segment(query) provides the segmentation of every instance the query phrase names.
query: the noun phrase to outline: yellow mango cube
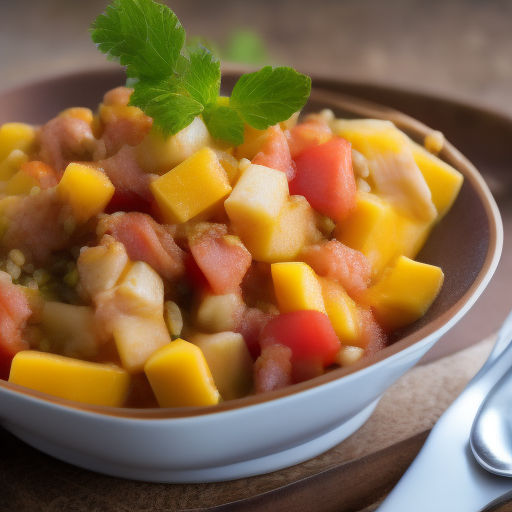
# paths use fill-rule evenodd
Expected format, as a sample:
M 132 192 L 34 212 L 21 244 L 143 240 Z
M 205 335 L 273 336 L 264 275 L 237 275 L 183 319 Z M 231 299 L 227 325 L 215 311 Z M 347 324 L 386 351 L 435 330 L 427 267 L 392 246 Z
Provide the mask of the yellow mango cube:
M 113 331 L 113 335 L 121 361 L 123 368 L 131 374 L 134 374 L 142 372 L 146 363 L 151 356 L 160 349 L 170 343 L 171 339 L 166 325 L 163 316 L 127 316 L 120 316 L 114 323 Z
M 29 153 L 31 150 L 35 140 L 36 132 L 32 126 L 24 123 L 4 123 L 0 128 L 0 162 L 2 162 L 16 149 L 23 151 L 25 153 Z
M 20 169 L 22 165 L 28 161 L 28 156 L 22 151 L 18 149 L 14 149 L 0 164 L 0 181 L 6 181 L 13 177 L 16 173 Z
M 7 182 L 4 191 L 7 195 L 28 195 L 34 186 L 39 186 L 39 181 L 22 170 L 18 170 Z
M 71 205 L 74 217 L 77 223 L 83 223 L 92 217 L 102 212 L 112 197 L 115 190 L 113 185 L 105 173 L 92 167 L 76 163 L 70 163 L 67 167 L 57 187 L 58 194 L 65 201 Z
M 302 262 L 282 262 L 271 264 L 271 273 L 280 313 L 285 313 L 300 310 L 315 310 L 326 313 L 325 307 L 322 294 L 322 289 L 318 277 L 310 266 Z
M 205 358 L 217 389 L 224 400 L 240 398 L 247 395 L 251 389 L 253 382 L 252 376 L 253 372 L 253 362 L 245 342 L 241 334 L 230 332 L 222 332 L 213 334 L 199 334 L 190 341 L 200 348 Z
M 442 270 L 438 267 L 415 261 L 401 255 L 394 267 L 387 269 L 379 281 L 365 292 L 364 300 L 372 309 L 376 318 L 385 329 L 391 331 L 409 324 L 423 316 L 440 291 L 444 277 Z
M 214 151 L 209 148 L 205 148 L 195 153 L 173 169 L 152 182 L 150 186 L 152 192 L 167 223 L 183 223 L 201 214 L 205 214 L 211 211 L 227 197 L 232 190 L 226 173 Z
M 214 383 L 213 378 L 205 358 L 199 347 L 182 339 L 177 339 L 155 353 L 147 362 L 144 369 L 160 407 L 188 407 L 213 405 L 219 403 L 220 395 Z
M 432 195 L 432 200 L 438 213 L 437 222 L 443 217 L 452 206 L 459 192 L 463 182 L 463 178 L 462 174 L 415 142 L 410 141 L 414 158 L 428 185 Z
M 361 333 L 361 316 L 357 305 L 348 295 L 342 286 L 337 282 L 324 278 L 319 278 L 321 284 L 323 300 L 327 314 L 335 332 L 343 345 L 356 345 Z
M 433 224 L 431 221 L 422 221 L 416 218 L 399 213 L 390 203 L 371 193 L 359 191 L 357 195 L 356 207 L 347 218 L 337 225 L 334 233 L 336 238 L 344 244 L 363 253 L 371 263 L 373 275 L 376 276 L 388 266 L 392 265 L 398 256 L 405 255 L 411 258 L 415 257 L 425 242 Z
M 119 407 L 125 402 L 130 386 L 130 375 L 122 369 L 110 364 L 102 364 L 89 362 L 53 354 L 28 350 L 17 353 L 13 360 L 9 378 L 9 382 L 58 397 L 83 403 L 97 405 Z

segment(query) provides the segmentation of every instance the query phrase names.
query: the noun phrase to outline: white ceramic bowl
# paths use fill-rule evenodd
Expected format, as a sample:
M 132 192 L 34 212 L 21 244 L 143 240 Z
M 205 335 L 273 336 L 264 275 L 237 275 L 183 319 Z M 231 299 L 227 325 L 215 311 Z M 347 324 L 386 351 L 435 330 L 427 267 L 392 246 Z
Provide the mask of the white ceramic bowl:
M 46 453 L 73 464 L 106 474 L 141 480 L 165 482 L 210 482 L 246 477 L 280 469 L 313 457 L 334 446 L 359 428 L 371 414 L 384 391 L 423 356 L 430 347 L 468 311 L 487 285 L 497 265 L 502 245 L 502 225 L 495 202 L 479 173 L 456 149 L 446 142 L 441 156 L 464 174 L 465 181 L 454 207 L 434 230 L 419 259 L 442 267 L 445 273 L 445 283 L 442 292 L 425 317 L 398 334 L 394 343 L 375 355 L 349 368 L 340 368 L 320 377 L 275 392 L 228 402 L 212 407 L 177 409 L 118 409 L 84 405 L 56 398 L 0 381 L 0 419 L 3 426 L 21 439 Z M 124 82 L 121 72 L 99 71 L 62 77 L 5 93 L 0 98 L 0 122 L 19 121 L 43 123 L 68 106 L 95 106 L 105 91 Z M 333 93 L 314 89 L 307 107 L 312 110 L 329 107 L 339 116 L 385 118 L 390 120 L 420 142 L 431 130 L 420 123 L 395 111 Z M 229 73 L 224 80 L 228 85 L 234 76 Z

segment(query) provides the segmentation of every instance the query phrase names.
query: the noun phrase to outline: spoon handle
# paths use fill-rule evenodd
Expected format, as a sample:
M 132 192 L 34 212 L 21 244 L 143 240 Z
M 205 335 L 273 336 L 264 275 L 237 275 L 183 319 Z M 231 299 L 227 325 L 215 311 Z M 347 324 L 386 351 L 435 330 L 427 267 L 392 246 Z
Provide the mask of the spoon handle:
M 395 487 L 379 508 L 379 512 L 430 512 L 438 510 L 449 510 L 453 512 L 476 512 L 491 501 L 512 489 L 512 479 L 493 475 L 483 469 L 475 460 L 469 447 L 469 438 L 473 420 L 486 395 L 512 365 L 512 312 L 504 322 L 495 345 L 488 359 L 461 394 L 440 418 L 432 430 L 421 451 Z

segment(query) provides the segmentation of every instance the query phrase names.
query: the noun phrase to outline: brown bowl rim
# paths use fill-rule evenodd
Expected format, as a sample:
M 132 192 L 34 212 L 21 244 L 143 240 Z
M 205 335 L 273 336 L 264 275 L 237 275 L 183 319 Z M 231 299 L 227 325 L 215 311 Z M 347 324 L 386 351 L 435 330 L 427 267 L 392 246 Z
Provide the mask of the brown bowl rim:
M 253 395 L 211 406 L 179 408 L 119 408 L 81 403 L 53 396 L 15 384 L 0 380 L 0 388 L 22 395 L 29 400 L 34 399 L 42 400 L 56 406 L 61 406 L 79 411 L 129 419 L 143 420 L 189 418 L 227 412 L 258 405 L 288 397 L 308 390 L 312 390 L 375 365 L 429 337 L 455 320 L 458 315 L 471 305 L 475 295 L 489 281 L 497 265 L 501 253 L 503 234 L 503 229 L 500 215 L 493 197 L 482 177 L 474 165 L 451 144 L 446 139 L 439 156 L 460 171 L 471 184 L 484 207 L 490 231 L 488 250 L 482 266 L 468 290 L 446 311 L 436 319 L 371 356 L 349 367 L 335 369 L 319 377 L 278 390 L 259 395 Z M 379 119 L 388 119 L 416 140 L 422 142 L 427 135 L 435 131 L 419 121 L 395 109 L 352 96 L 317 87 L 313 76 L 313 85 L 310 98 L 317 101 L 325 101 L 336 107 L 351 111 L 357 115 Z M 98 79 L 119 75 L 121 86 L 124 75 L 118 68 L 105 67 L 60 74 L 0 92 L 0 96 L 26 91 L 66 80 L 75 79 L 85 76 L 97 75 Z M 370 83 L 350 81 L 351 86 L 379 88 L 389 91 L 411 93 L 411 91 Z M 223 77 L 235 77 L 241 74 L 240 67 L 228 65 L 223 71 Z M 329 84 L 345 84 L 343 80 L 330 79 Z M 445 98 L 436 98 L 442 101 L 454 102 Z M 423 98 L 428 94 L 416 93 Z M 319 77 L 325 81 L 325 77 Z

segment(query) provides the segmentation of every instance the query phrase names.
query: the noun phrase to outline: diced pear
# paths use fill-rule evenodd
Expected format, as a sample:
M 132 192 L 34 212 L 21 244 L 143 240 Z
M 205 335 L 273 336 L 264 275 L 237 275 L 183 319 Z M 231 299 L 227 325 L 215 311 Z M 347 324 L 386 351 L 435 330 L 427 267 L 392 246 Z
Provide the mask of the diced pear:
M 264 166 L 251 164 L 244 172 L 233 189 L 230 195 L 224 204 L 227 213 L 231 221 L 237 225 L 243 224 L 252 227 L 276 223 L 280 213 L 289 195 L 287 178 L 284 173 Z
M 41 327 L 43 335 L 50 343 L 51 350 L 72 357 L 90 357 L 96 354 L 98 350 L 98 343 L 95 336 L 94 319 L 94 314 L 92 308 L 85 306 L 80 306 L 56 302 L 46 302 L 43 309 Z
M 127 270 L 120 280 L 116 288 L 116 296 L 126 305 L 126 309 L 136 314 L 141 315 L 151 314 L 152 315 L 163 315 L 164 299 L 164 287 L 162 279 L 159 275 L 151 266 L 146 263 L 141 261 L 130 263 Z
M 13 360 L 9 378 L 9 382 L 58 397 L 83 403 L 97 405 L 116 407 L 121 407 L 127 398 L 130 384 L 130 376 L 126 371 L 114 365 L 89 362 L 58 355 L 29 350 L 17 353 Z
M 83 223 L 92 217 L 103 211 L 114 194 L 114 187 L 106 174 L 99 170 L 88 166 L 76 163 L 70 163 L 67 167 L 57 187 L 57 192 L 62 199 L 71 205 L 74 217 L 77 223 Z
M 199 328 L 212 333 L 227 331 L 231 331 L 235 329 L 241 312 L 244 308 L 244 304 L 240 295 L 232 293 L 223 295 L 204 294 L 197 311 L 196 322 Z
M 33 126 L 23 123 L 6 123 L 0 126 L 0 162 L 2 162 L 15 150 L 20 150 L 26 153 L 30 152 L 35 141 L 36 131 Z
M 179 337 L 183 328 L 183 319 L 181 311 L 179 307 L 175 302 L 171 301 L 166 301 L 164 304 L 164 320 L 166 324 L 168 330 L 171 337 Z
M 144 369 L 158 402 L 161 407 L 184 407 L 213 405 L 219 403 L 220 395 L 215 385 L 209 368 L 204 356 L 199 347 L 182 339 L 177 339 L 155 353 L 147 362 Z
M 211 211 L 225 199 L 232 190 L 226 173 L 214 151 L 209 148 L 202 148 L 170 171 L 151 182 L 150 188 L 166 221 L 170 223 L 183 223 L 201 214 L 206 214 Z
M 409 259 L 402 255 L 397 261 L 395 266 L 386 270 L 381 279 L 374 285 L 366 290 L 363 301 L 371 307 L 375 317 L 386 330 L 391 331 L 409 324 L 423 316 L 439 293 L 444 277 L 442 270 L 438 267 Z
M 114 323 L 113 334 L 123 368 L 131 374 L 141 373 L 148 359 L 158 350 L 171 342 L 170 336 L 162 316 L 120 316 Z
M 11 152 L 3 162 L 0 162 L 0 181 L 6 181 L 13 177 L 19 170 L 22 165 L 28 161 L 28 157 L 27 154 L 20 150 L 16 149 Z
M 229 400 L 243 397 L 249 393 L 253 382 L 252 375 L 253 361 L 250 355 L 246 344 L 242 335 L 232 332 L 221 332 L 214 334 L 206 334 L 196 335 L 191 341 L 201 349 L 213 377 L 214 382 L 220 394 L 224 400 Z
M 200 117 L 196 117 L 191 124 L 176 134 L 166 138 L 158 128 L 154 127 L 148 136 L 136 147 L 137 157 L 139 164 L 147 173 L 163 175 L 184 161 L 202 148 L 207 147 L 214 148 L 215 144 L 204 123 Z
M 325 306 L 322 295 L 322 289 L 318 277 L 308 264 L 301 262 L 283 262 L 271 264 L 271 273 L 280 313 L 285 313 L 300 310 L 316 310 L 326 314 Z
M 81 285 L 88 294 L 92 297 L 101 292 L 111 289 L 116 283 L 128 264 L 129 259 L 123 244 L 109 237 L 108 243 L 93 247 L 86 247 L 80 251 L 80 255 L 77 261 L 77 266 L 80 278 Z

